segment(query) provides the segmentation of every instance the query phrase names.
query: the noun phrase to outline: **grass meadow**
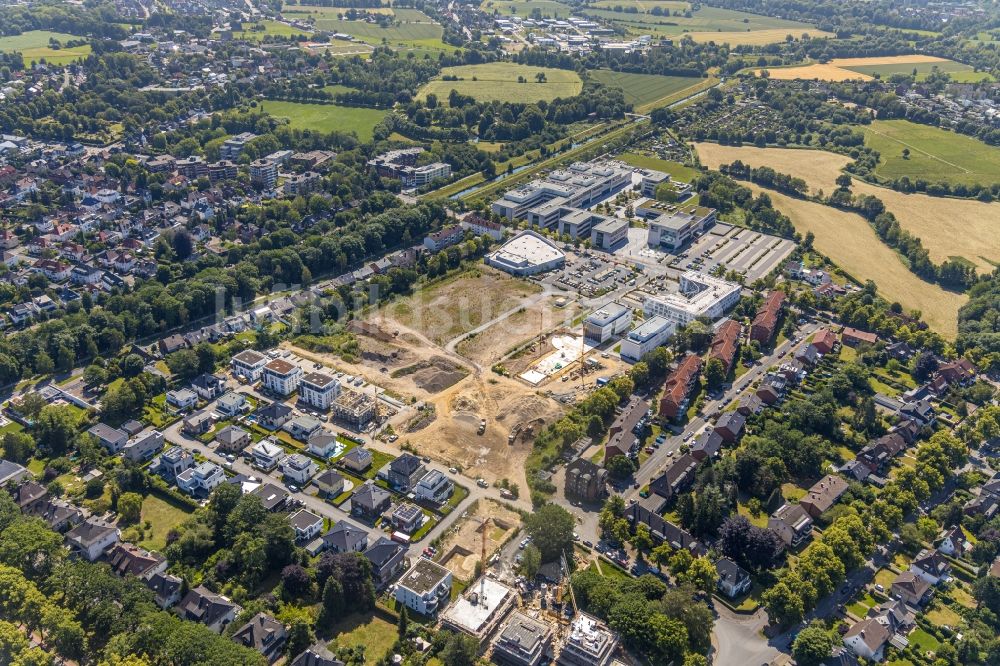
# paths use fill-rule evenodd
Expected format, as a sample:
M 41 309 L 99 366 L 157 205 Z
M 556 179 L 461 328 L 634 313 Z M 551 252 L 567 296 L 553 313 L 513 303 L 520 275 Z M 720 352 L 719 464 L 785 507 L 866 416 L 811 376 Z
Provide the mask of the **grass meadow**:
M 388 112 L 383 110 L 327 104 L 303 103 L 283 101 L 265 101 L 260 104 L 260 109 L 275 117 L 288 119 L 291 126 L 297 129 L 308 129 L 323 132 L 339 131 L 344 132 L 355 132 L 360 140 L 365 141 L 371 140 L 374 128 Z
M 457 76 L 459 80 L 434 80 L 427 83 L 419 92 L 419 97 L 423 98 L 432 93 L 445 100 L 453 89 L 464 95 L 470 96 L 480 101 L 501 101 L 527 103 L 576 96 L 582 89 L 582 81 L 575 71 L 514 64 L 505 62 L 442 68 L 442 76 Z M 535 78 L 538 73 L 545 73 L 545 80 L 539 83 Z M 519 77 L 525 82 L 518 82 Z
M 73 62 L 90 54 L 92 49 L 89 44 L 75 47 L 54 49 L 49 46 L 50 39 L 55 39 L 62 43 L 72 40 L 78 40 L 82 37 L 63 33 L 54 32 L 43 30 L 25 32 L 19 35 L 9 36 L 0 38 L 0 52 L 20 52 L 26 64 L 44 59 L 48 63 L 60 66 Z
M 657 75 L 619 72 L 607 70 L 594 70 L 589 73 L 592 78 L 609 87 L 618 87 L 623 90 L 626 102 L 632 104 L 638 112 L 643 107 L 652 105 L 659 100 L 672 96 L 681 91 L 699 84 L 703 80 L 695 77 L 661 76 Z

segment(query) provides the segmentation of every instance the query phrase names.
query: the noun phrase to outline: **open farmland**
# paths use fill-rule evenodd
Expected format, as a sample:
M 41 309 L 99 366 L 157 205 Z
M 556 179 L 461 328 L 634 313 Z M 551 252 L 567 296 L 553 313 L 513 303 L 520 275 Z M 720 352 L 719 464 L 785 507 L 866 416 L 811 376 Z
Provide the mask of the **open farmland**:
M 685 34 L 700 42 L 714 41 L 740 45 L 759 45 L 782 41 L 790 34 L 797 37 L 805 33 L 815 37 L 831 36 L 830 34 L 817 30 L 809 24 L 726 9 L 702 6 L 689 17 L 668 15 L 666 9 L 660 17 L 651 13 L 652 5 L 636 14 L 619 12 L 608 9 L 587 9 L 587 15 L 612 21 L 634 35 L 645 34 L 666 37 L 675 37 Z
M 63 47 L 56 49 L 50 47 L 50 39 L 54 39 L 62 43 L 72 40 L 81 40 L 80 36 L 42 30 L 24 32 L 19 35 L 9 36 L 0 38 L 0 52 L 20 52 L 26 65 L 43 59 L 54 65 L 64 65 L 91 54 L 91 48 L 89 44 L 67 48 Z
M 572 10 L 570 6 L 554 0 L 487 0 L 480 5 L 482 10 L 490 13 L 497 12 L 502 16 L 516 15 L 524 17 L 530 16 L 537 9 L 543 17 L 564 18 L 571 16 Z
M 924 72 L 924 77 L 935 65 L 944 71 L 954 71 L 958 75 L 965 76 L 972 72 L 972 68 L 935 56 L 915 54 L 913 55 L 848 58 L 833 59 L 826 63 L 816 63 L 792 67 L 780 67 L 767 70 L 769 78 L 777 80 L 821 80 L 834 82 L 849 80 L 871 80 L 877 72 L 885 78 L 896 72 L 909 73 L 916 69 Z M 759 75 L 762 70 L 756 70 Z
M 844 68 L 863 74 L 888 80 L 893 74 L 901 74 L 910 75 L 916 72 L 916 81 L 922 81 L 935 70 L 949 74 L 957 82 L 968 83 L 993 80 L 990 74 L 986 72 L 976 72 L 974 68 L 966 64 L 948 60 L 931 62 L 859 65 Z
M 429 82 L 419 91 L 419 97 L 423 98 L 432 93 L 445 100 L 453 89 L 464 95 L 470 96 L 479 101 L 500 101 L 526 103 L 576 96 L 582 89 L 582 82 L 578 74 L 573 71 L 508 63 L 490 63 L 492 64 L 469 65 L 443 68 L 441 76 L 457 77 L 458 81 L 437 79 Z M 545 75 L 545 80 L 540 82 L 535 78 L 540 73 Z M 519 76 L 524 81 L 519 83 Z
M 973 200 L 937 197 L 921 194 L 907 194 L 855 180 L 852 187 L 855 192 L 877 196 L 897 218 L 904 229 L 921 238 L 935 264 L 951 258 L 962 258 L 974 264 L 980 272 L 991 272 L 1000 259 L 1000 227 L 995 223 L 1000 217 L 1000 203 L 985 203 Z M 753 166 L 768 166 L 779 172 L 804 178 L 814 192 L 822 188 L 827 194 L 836 186 L 834 181 L 846 164 L 851 161 L 848 157 L 828 152 L 773 148 L 732 147 L 703 143 L 696 146 L 703 164 L 712 168 L 738 160 Z
M 247 22 L 242 25 L 243 30 L 234 32 L 234 38 L 252 41 L 263 41 L 267 36 L 284 37 L 291 37 L 300 35 L 309 36 L 313 33 L 292 26 L 286 23 L 272 20 L 263 20 L 253 23 Z
M 934 284 L 923 281 L 911 272 L 898 254 L 882 242 L 868 223 L 861 216 L 809 201 L 793 198 L 775 191 L 752 186 L 755 192 L 766 191 L 771 197 L 775 207 L 791 219 L 797 231 L 801 233 L 812 232 L 815 236 L 815 247 L 856 279 L 875 281 L 881 295 L 891 301 L 899 301 L 905 308 L 920 310 L 924 320 L 936 331 L 953 340 L 957 332 L 957 311 L 968 300 L 965 296 L 947 291 Z
M 355 132 L 362 141 L 371 140 L 374 128 L 388 112 L 383 110 L 327 104 L 301 103 L 282 101 L 265 101 L 260 104 L 262 110 L 275 117 L 288 119 L 291 126 L 297 129 L 325 132 L 339 131 L 344 132 Z
M 632 104 L 638 111 L 644 107 L 653 105 L 657 101 L 671 96 L 681 91 L 699 84 L 703 79 L 692 77 L 666 76 L 618 72 L 607 70 L 596 70 L 589 73 L 591 77 L 605 86 L 621 88 L 624 93 L 626 102 Z
M 398 18 L 395 24 L 385 28 L 374 22 L 339 20 L 334 16 L 316 20 L 316 28 L 350 35 L 357 39 L 373 45 L 379 45 L 384 42 L 390 46 L 434 50 L 450 50 L 441 40 L 443 29 L 429 17 L 419 12 L 411 11 L 406 13 L 403 19 Z
M 865 128 L 865 144 L 880 152 L 881 158 L 876 171 L 878 176 L 892 180 L 905 176 L 913 180 L 921 179 L 931 182 L 941 182 L 969 184 L 978 183 L 985 185 L 1000 183 L 1000 148 L 989 145 L 974 138 L 932 126 L 913 123 L 905 120 L 879 120 Z M 903 149 L 909 149 L 908 157 L 903 156 Z

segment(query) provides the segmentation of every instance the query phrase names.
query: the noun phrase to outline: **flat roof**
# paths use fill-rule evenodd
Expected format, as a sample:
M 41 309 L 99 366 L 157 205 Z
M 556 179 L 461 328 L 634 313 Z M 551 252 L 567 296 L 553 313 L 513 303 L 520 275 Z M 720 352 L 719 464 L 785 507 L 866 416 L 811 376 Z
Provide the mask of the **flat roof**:
M 592 227 L 593 230 L 604 233 L 613 233 L 620 230 L 621 228 L 629 226 L 629 222 L 626 220 L 618 218 L 605 218 L 600 222 Z
M 657 315 L 646 320 L 630 332 L 627 336 L 629 340 L 640 342 L 647 340 L 661 332 L 664 328 L 672 326 L 671 322 L 663 316 Z
M 493 257 L 500 260 L 509 265 L 518 266 L 526 265 L 530 266 L 546 264 L 550 262 L 565 258 L 565 254 L 550 241 L 531 231 L 525 231 L 510 240 L 493 253 Z
M 421 596 L 433 590 L 452 573 L 448 569 L 426 558 L 419 558 L 415 564 L 400 578 L 399 585 Z
M 632 310 L 616 302 L 609 302 L 590 314 L 586 319 L 586 322 L 592 324 L 599 326 L 604 326 L 629 313 Z
M 488 577 L 484 577 L 468 587 L 463 595 L 449 606 L 442 619 L 452 626 L 477 636 L 481 634 L 484 628 L 494 620 L 494 613 L 508 601 L 514 593 L 514 590 Z M 474 596 L 476 603 L 470 601 Z
M 302 378 L 302 382 L 321 388 L 325 388 L 336 381 L 335 378 L 324 373 L 318 372 L 313 372 L 306 375 Z

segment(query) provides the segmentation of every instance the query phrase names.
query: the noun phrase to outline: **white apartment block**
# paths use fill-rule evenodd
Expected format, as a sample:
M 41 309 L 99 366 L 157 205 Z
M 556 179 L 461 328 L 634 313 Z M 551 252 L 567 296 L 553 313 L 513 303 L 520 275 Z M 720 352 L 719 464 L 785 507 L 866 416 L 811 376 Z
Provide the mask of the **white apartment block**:
M 294 392 L 299 386 L 303 373 L 299 366 L 282 359 L 273 359 L 263 367 L 263 383 L 264 387 L 280 395 L 287 396 Z
M 233 356 L 231 360 L 231 366 L 233 374 L 244 377 L 252 383 L 258 381 L 261 377 L 264 367 L 267 363 L 269 359 L 265 355 L 253 350 L 245 350 Z
M 621 342 L 620 355 L 623 360 L 631 362 L 638 362 L 645 354 L 666 343 L 676 330 L 675 324 L 662 316 L 654 316 L 645 321 L 630 332 Z
M 319 409 L 328 410 L 340 392 L 340 382 L 335 378 L 320 372 L 312 372 L 302 377 L 298 387 L 300 400 Z

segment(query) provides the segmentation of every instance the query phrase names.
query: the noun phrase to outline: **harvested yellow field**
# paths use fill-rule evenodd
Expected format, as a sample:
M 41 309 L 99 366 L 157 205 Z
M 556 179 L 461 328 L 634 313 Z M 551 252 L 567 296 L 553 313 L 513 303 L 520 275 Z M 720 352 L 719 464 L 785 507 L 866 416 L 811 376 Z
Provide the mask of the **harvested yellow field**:
M 778 68 L 767 70 L 769 79 L 780 80 L 817 80 L 835 82 L 854 80 L 868 81 L 874 78 L 868 75 L 855 72 L 828 64 L 813 64 L 798 67 Z M 759 76 L 763 70 L 757 70 L 756 74 Z
M 912 54 L 908 55 L 876 57 L 843 58 L 835 59 L 823 64 L 818 63 L 796 67 L 767 69 L 769 78 L 777 80 L 819 80 L 835 82 L 851 80 L 869 80 L 874 79 L 871 75 L 850 70 L 845 68 L 885 65 L 950 62 L 943 58 L 927 55 Z M 763 70 L 757 70 L 755 74 L 760 75 Z
M 899 64 L 909 64 L 929 62 L 946 62 L 947 59 L 931 55 L 912 54 L 907 55 L 872 57 L 840 58 L 830 60 L 830 64 L 841 67 L 850 67 L 876 65 Z
M 949 339 L 954 339 L 957 332 L 957 311 L 967 300 L 965 296 L 944 290 L 938 286 L 921 280 L 908 269 L 900 256 L 882 242 L 871 227 L 861 216 L 809 201 L 796 199 L 774 191 L 752 186 L 756 192 L 765 191 L 769 194 L 776 208 L 788 216 L 800 233 L 813 232 L 815 247 L 858 280 L 873 280 L 884 298 L 901 303 L 905 308 L 918 310 L 931 328 Z
M 908 194 L 877 186 L 855 179 L 852 187 L 855 192 L 878 197 L 896 217 L 904 229 L 920 238 L 935 263 L 942 263 L 950 258 L 961 257 L 974 264 L 980 272 L 989 273 L 1000 260 L 1000 202 L 986 203 L 974 200 L 937 197 L 917 193 Z M 737 160 L 755 167 L 768 166 L 779 172 L 803 178 L 814 193 L 821 189 L 828 194 L 835 186 L 835 179 L 851 160 L 847 156 L 816 150 L 721 146 L 717 144 L 701 143 L 696 148 L 703 164 L 714 169 Z
M 733 46 L 760 46 L 777 43 L 784 42 L 786 36 L 790 34 L 797 39 L 805 34 L 813 38 L 825 38 L 834 37 L 835 34 L 815 29 L 774 28 L 769 29 L 733 32 L 713 32 L 709 31 L 685 33 L 696 42 L 701 43 L 714 42 L 718 44 L 727 43 Z
M 760 148 L 752 146 L 737 147 L 704 142 L 695 144 L 701 163 L 711 169 L 717 170 L 722 164 L 730 164 L 737 160 L 754 167 L 768 166 L 779 172 L 803 178 L 814 193 L 821 188 L 826 194 L 836 187 L 835 180 L 843 168 L 852 161 L 849 157 L 825 151 L 782 148 Z

